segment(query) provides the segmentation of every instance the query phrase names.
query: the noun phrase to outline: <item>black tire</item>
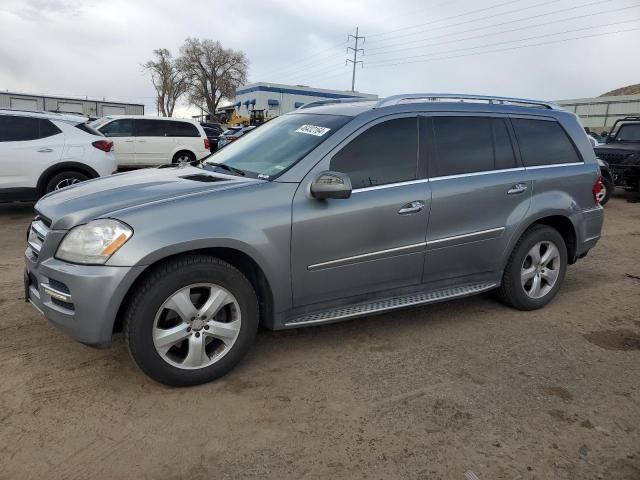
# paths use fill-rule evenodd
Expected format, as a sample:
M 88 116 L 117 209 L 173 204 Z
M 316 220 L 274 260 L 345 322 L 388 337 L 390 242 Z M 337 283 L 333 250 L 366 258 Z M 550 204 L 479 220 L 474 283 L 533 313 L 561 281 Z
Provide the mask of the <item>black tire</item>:
M 125 339 L 132 357 L 141 370 L 154 380 L 169 386 L 190 386 L 209 382 L 226 374 L 238 364 L 248 351 L 254 341 L 259 323 L 259 309 L 256 294 L 251 284 L 241 272 L 231 265 L 217 258 L 204 255 L 189 255 L 172 260 L 157 267 L 137 286 L 133 298 L 126 308 L 124 319 L 124 329 Z M 157 312 L 167 299 L 178 290 L 189 285 L 212 282 L 224 288 L 234 296 L 240 308 L 241 324 L 238 337 L 225 355 L 213 364 L 201 368 L 188 370 L 171 365 L 160 356 L 153 343 L 152 331 Z
M 172 160 L 172 163 L 176 164 L 177 163 L 187 163 L 195 161 L 196 159 L 195 155 L 191 152 L 187 151 L 178 151 L 174 156 Z
M 609 200 L 615 189 L 615 185 L 612 181 L 607 178 L 603 176 L 602 179 L 602 185 L 605 191 L 604 190 L 604 195 L 601 199 L 600 201 L 600 205 L 604 206 Z
M 544 307 L 554 298 L 562 284 L 565 276 L 568 262 L 566 244 L 561 234 L 555 229 L 546 225 L 537 224 L 529 228 L 522 236 L 514 248 L 509 258 L 504 271 L 501 286 L 496 292 L 499 299 L 504 303 L 519 310 L 534 310 Z M 529 251 L 539 242 L 553 242 L 557 248 L 560 259 L 559 272 L 554 285 L 542 298 L 531 298 L 526 292 L 521 280 L 521 270 Z
M 66 183 L 69 184 L 63 186 L 68 186 L 72 184 L 88 180 L 90 178 L 86 174 L 76 171 L 64 171 L 54 175 L 46 184 L 44 193 L 49 193 L 62 187 L 60 186 Z

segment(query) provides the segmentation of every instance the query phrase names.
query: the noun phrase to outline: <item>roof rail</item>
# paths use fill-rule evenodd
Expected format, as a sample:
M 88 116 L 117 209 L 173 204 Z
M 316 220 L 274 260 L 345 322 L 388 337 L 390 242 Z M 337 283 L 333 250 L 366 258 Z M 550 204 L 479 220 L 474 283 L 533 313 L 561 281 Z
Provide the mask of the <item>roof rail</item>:
M 378 101 L 373 108 L 378 108 L 406 103 L 417 103 L 420 101 L 432 102 L 443 101 L 456 101 L 463 102 L 468 100 L 486 102 L 490 104 L 504 104 L 528 106 L 533 106 L 556 110 L 561 110 L 559 106 L 551 102 L 527 99 L 467 94 L 451 94 L 429 93 L 420 93 L 418 94 L 403 94 L 391 96 Z
M 359 102 L 376 100 L 375 98 L 354 97 L 350 98 L 340 98 L 324 100 L 312 101 L 303 105 L 298 109 L 303 109 L 325 105 L 347 103 Z

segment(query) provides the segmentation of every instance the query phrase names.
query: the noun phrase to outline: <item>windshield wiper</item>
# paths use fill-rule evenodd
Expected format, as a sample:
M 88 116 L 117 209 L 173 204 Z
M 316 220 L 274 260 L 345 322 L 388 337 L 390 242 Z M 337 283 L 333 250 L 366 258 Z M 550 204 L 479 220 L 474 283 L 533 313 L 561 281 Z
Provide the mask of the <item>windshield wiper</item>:
M 246 172 L 240 169 L 224 164 L 220 163 L 200 161 L 200 165 L 204 164 L 222 168 L 226 170 L 241 176 L 246 176 Z

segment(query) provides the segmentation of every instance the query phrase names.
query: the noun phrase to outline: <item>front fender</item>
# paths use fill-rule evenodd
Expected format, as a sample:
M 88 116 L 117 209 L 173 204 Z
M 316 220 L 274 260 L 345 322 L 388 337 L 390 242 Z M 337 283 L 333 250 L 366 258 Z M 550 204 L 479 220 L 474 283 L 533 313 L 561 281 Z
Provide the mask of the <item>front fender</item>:
M 150 266 L 168 257 L 190 251 L 215 248 L 227 248 L 236 250 L 250 257 L 263 270 L 273 294 L 275 312 L 287 310 L 291 305 L 290 253 L 291 217 L 291 200 L 297 184 L 278 184 L 274 182 L 255 188 L 230 189 L 209 195 L 196 196 L 122 211 L 114 217 L 130 225 L 135 230 L 129 241 L 108 260 L 108 265 L 119 266 Z

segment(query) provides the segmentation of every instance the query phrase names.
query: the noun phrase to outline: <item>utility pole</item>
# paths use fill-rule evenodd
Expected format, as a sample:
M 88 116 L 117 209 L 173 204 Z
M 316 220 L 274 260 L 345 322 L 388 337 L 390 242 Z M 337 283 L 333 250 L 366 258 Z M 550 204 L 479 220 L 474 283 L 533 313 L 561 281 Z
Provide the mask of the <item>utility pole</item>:
M 350 50 L 353 51 L 353 59 L 346 59 L 346 62 L 350 62 L 353 66 L 352 81 L 351 91 L 355 91 L 355 84 L 356 66 L 358 63 L 363 64 L 363 60 L 357 60 L 359 51 L 364 55 L 364 49 L 358 47 L 359 40 L 365 41 L 365 36 L 359 36 L 359 29 L 360 28 L 356 27 L 355 35 L 348 34 L 348 41 L 353 39 L 355 43 L 354 47 L 347 47 L 347 54 Z

